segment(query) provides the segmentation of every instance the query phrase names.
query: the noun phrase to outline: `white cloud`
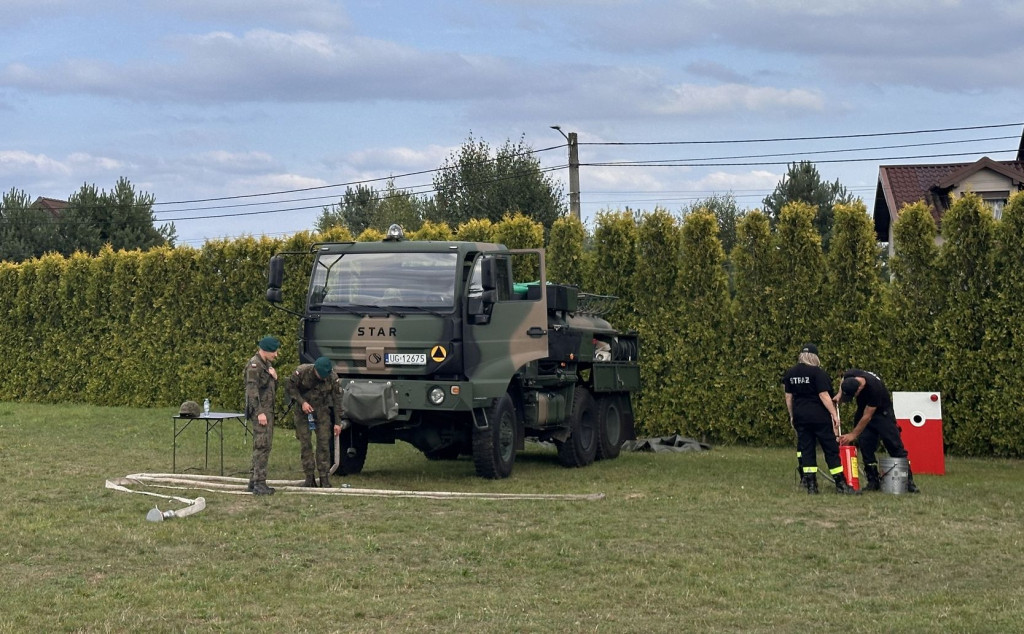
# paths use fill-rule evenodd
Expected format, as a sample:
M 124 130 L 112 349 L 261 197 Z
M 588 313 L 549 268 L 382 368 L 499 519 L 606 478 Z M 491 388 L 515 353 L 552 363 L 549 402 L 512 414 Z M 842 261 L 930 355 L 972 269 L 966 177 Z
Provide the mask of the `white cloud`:
M 10 150 L 6 151 L 0 150 L 0 169 L 5 173 L 20 173 L 31 172 L 41 175 L 64 175 L 70 172 L 69 168 L 62 163 L 43 154 L 34 154 L 19 150 Z
M 753 112 L 778 109 L 819 111 L 824 109 L 824 99 L 817 93 L 802 89 L 786 89 L 729 84 L 709 86 L 686 84 L 669 88 L 664 99 L 652 108 L 656 113 L 673 115 L 688 114 L 717 113 L 736 111 L 749 111 Z
M 783 175 L 774 173 L 764 170 L 754 170 L 740 173 L 719 172 L 712 172 L 695 181 L 689 181 L 687 187 L 696 190 L 723 193 L 753 190 L 773 190 Z
M 69 165 L 74 171 L 91 170 L 110 171 L 121 170 L 127 167 L 126 163 L 117 159 L 107 157 L 95 156 L 87 153 L 77 152 L 69 155 L 67 161 Z
M 1020 45 L 1020 33 L 1024 31 L 1024 12 L 1020 3 L 1003 0 L 909 0 L 895 4 L 886 0 L 820 0 L 812 3 L 805 0 L 726 0 L 717 2 L 665 0 L 641 4 L 626 3 L 577 16 L 573 25 L 581 47 L 619 55 L 643 53 L 696 55 L 742 59 L 740 73 L 748 75 L 761 67 L 803 74 L 808 78 L 867 81 L 899 85 L 916 84 L 944 90 L 957 81 L 972 82 L 972 76 L 980 73 L 990 85 L 1015 87 L 1020 80 L 1009 71 L 1024 54 Z M 850 76 L 855 58 L 871 61 L 871 67 Z M 946 59 L 958 59 L 959 73 L 951 76 Z M 918 62 L 905 66 L 907 58 Z M 811 58 L 801 63 L 800 56 Z
M 441 165 L 450 154 L 457 149 L 450 146 L 430 145 L 420 149 L 404 147 L 374 148 L 353 152 L 347 155 L 347 162 L 359 169 L 370 169 L 379 174 L 382 170 L 387 170 L 408 172 L 434 169 Z
M 258 176 L 235 179 L 233 183 L 238 191 L 263 192 L 269 192 L 291 190 L 319 187 L 330 184 L 321 179 L 305 176 L 299 174 L 283 173 L 275 174 L 262 174 Z
M 229 171 L 250 171 L 256 169 L 264 169 L 273 162 L 271 155 L 265 152 L 252 151 L 246 152 L 231 152 L 223 150 L 211 150 L 198 155 L 198 162 L 208 164 L 212 167 Z
M 207 0 L 177 0 L 170 2 L 163 0 L 149 0 L 144 3 L 150 10 L 177 13 L 193 20 L 223 20 L 234 24 L 249 23 L 256 21 L 281 25 L 299 25 L 321 29 L 336 29 L 349 26 L 350 22 L 343 8 L 339 3 L 328 0 L 291 0 L 284 2 L 277 0 L 218 0 L 214 3 Z
M 585 189 L 590 191 L 619 192 L 656 192 L 666 189 L 667 185 L 657 174 L 669 174 L 663 171 L 659 172 L 652 169 L 634 168 L 627 169 L 608 167 L 587 167 L 585 171 Z
M 79 152 L 71 153 L 63 160 L 53 158 L 43 154 L 35 154 L 20 150 L 0 151 L 0 174 L 6 173 L 24 175 L 35 177 L 62 177 L 83 174 L 92 175 L 102 172 L 111 172 L 124 169 L 126 165 L 122 160 Z
M 495 57 L 448 52 L 422 51 L 391 41 L 362 37 L 338 38 L 308 30 L 288 33 L 256 28 L 241 35 L 220 31 L 194 36 L 177 36 L 171 40 L 180 59 L 120 64 L 94 59 L 63 59 L 47 67 L 14 62 L 0 69 L 0 85 L 53 94 L 97 94 L 143 101 L 166 101 L 354 102 L 371 102 L 379 99 L 449 101 L 475 97 L 513 97 L 519 86 L 534 76 L 543 77 L 543 73 Z

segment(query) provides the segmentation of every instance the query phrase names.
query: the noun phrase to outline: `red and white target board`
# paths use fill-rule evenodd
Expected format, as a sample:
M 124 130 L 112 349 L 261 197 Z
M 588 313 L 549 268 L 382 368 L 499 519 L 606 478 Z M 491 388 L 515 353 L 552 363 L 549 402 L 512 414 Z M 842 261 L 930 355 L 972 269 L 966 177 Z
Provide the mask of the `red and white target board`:
M 914 474 L 929 474 L 944 475 L 945 467 L 941 407 L 941 398 L 939 392 L 893 392 L 894 414 Z

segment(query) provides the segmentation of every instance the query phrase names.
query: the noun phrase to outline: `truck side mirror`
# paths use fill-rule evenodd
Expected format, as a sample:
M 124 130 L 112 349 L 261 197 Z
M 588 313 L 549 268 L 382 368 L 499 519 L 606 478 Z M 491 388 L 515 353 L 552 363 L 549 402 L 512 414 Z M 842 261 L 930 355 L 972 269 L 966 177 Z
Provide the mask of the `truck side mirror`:
M 485 324 L 489 323 L 494 304 L 496 303 L 496 292 L 493 290 L 486 290 L 478 296 L 469 298 L 467 304 L 467 312 L 470 318 L 470 323 L 477 325 Z
M 284 275 L 284 260 L 282 255 L 275 255 L 270 260 L 268 268 L 268 284 L 266 296 L 267 301 L 274 303 L 280 303 L 282 299 L 281 287 Z
M 493 258 L 488 257 L 481 259 L 481 286 L 484 291 L 494 291 L 496 287 L 494 267 L 495 262 Z

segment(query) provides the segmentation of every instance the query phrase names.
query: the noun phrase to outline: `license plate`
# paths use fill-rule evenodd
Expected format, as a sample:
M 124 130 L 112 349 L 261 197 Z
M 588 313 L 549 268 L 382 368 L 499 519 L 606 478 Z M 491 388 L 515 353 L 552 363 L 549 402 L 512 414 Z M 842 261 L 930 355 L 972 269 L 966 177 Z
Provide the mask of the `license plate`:
M 426 361 L 426 354 L 424 353 L 415 354 L 405 353 L 390 353 L 385 355 L 385 365 L 425 365 Z

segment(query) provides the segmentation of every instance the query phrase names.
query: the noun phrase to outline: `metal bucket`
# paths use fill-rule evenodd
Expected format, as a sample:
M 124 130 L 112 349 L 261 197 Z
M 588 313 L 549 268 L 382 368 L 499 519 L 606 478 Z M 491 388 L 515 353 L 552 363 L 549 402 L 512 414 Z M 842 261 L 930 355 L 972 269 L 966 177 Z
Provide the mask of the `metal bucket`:
M 880 457 L 878 461 L 880 488 L 883 492 L 894 494 L 902 494 L 908 492 L 909 475 L 909 463 L 907 458 Z

